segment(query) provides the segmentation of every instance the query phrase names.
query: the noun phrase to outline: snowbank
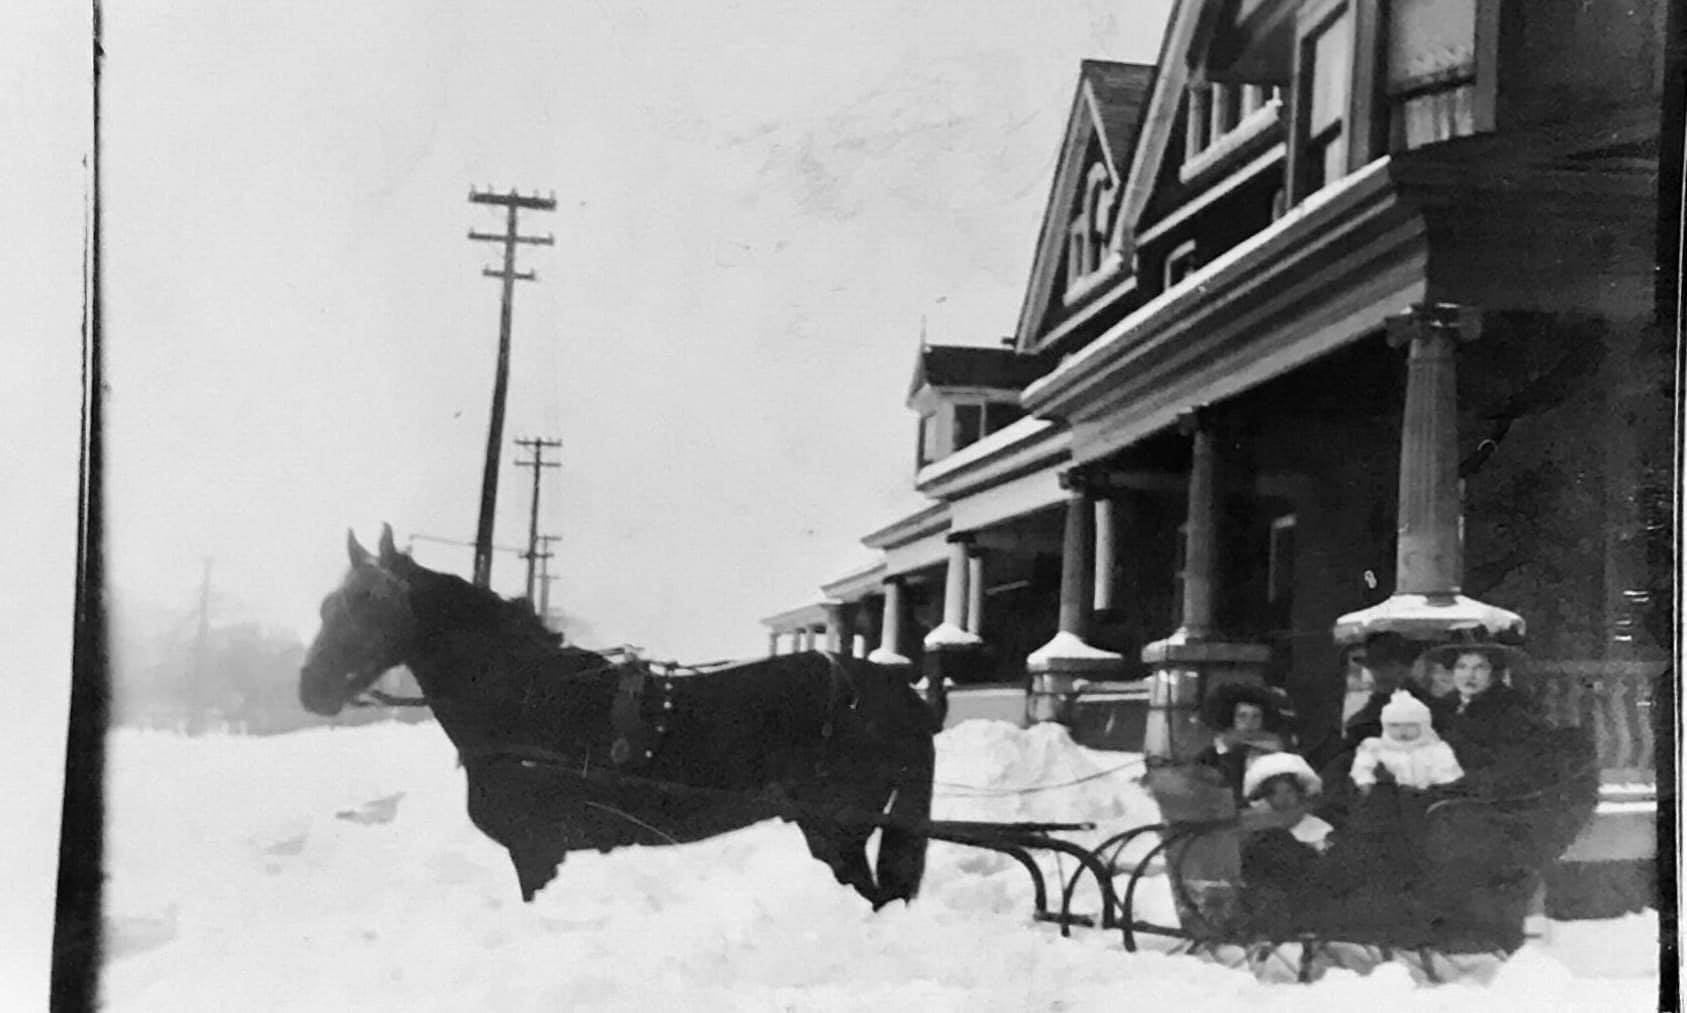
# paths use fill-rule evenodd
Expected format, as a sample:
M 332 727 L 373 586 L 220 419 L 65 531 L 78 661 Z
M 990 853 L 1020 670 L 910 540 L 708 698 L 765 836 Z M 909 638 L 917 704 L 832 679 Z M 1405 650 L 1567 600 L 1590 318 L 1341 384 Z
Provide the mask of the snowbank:
M 989 852 L 934 844 L 924 891 L 916 905 L 873 913 L 808 855 L 797 830 L 774 822 L 694 845 L 574 855 L 533 905 L 522 905 L 505 853 L 467 823 L 455 754 L 433 726 L 380 725 L 259 739 L 119 731 L 111 742 L 107 964 L 102 986 L 108 1010 L 486 1009 L 491 1010 L 1113 1010 L 1125 1003 L 1217 1010 L 1490 1010 L 1497 998 L 1539 1011 L 1654 1008 L 1657 921 L 1651 913 L 1606 923 L 1557 925 L 1550 944 L 1532 944 L 1482 984 L 1421 988 L 1403 965 L 1385 965 L 1366 977 L 1338 970 L 1311 987 L 1261 985 L 1248 974 L 1187 956 L 1123 952 L 1116 934 L 1082 930 L 1070 940 L 1029 921 L 1029 880 L 1010 860 Z M 1095 821 L 1087 841 L 1155 818 L 1136 757 L 1077 748 L 1059 727 L 970 722 L 940 737 L 936 815 L 944 819 Z

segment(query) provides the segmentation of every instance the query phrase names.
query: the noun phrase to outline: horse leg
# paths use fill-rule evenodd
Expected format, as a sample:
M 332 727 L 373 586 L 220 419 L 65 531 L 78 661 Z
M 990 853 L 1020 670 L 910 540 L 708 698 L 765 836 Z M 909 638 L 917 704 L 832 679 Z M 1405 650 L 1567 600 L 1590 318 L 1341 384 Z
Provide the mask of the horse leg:
M 911 901 L 917 895 L 925 869 L 928 838 L 922 833 L 900 827 L 885 827 L 880 832 L 876 871 L 879 892 L 875 910 L 895 900 Z M 934 749 L 928 739 L 923 745 L 922 755 L 903 772 L 890 803 L 888 815 L 894 819 L 922 823 L 929 820 L 933 793 Z
M 531 904 L 539 892 L 555 878 L 565 855 L 553 853 L 543 848 L 509 846 L 508 850 L 517 875 L 523 901 Z
M 876 908 L 878 904 L 878 890 L 866 857 L 866 842 L 872 831 L 871 827 L 856 828 L 835 822 L 816 819 L 799 819 L 797 823 L 804 835 L 812 856 L 830 867 L 837 881 L 852 888 Z

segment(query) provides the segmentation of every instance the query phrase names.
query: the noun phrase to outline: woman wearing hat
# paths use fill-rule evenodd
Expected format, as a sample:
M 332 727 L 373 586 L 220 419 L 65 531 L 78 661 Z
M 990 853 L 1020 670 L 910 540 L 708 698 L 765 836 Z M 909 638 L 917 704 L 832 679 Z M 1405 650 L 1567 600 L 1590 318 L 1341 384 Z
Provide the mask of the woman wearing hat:
M 1520 774 L 1528 762 L 1528 744 L 1542 728 L 1527 697 L 1509 684 L 1509 676 L 1518 653 L 1504 645 L 1488 642 L 1448 644 L 1427 652 L 1426 660 L 1449 671 L 1455 691 L 1431 703 L 1461 764 L 1468 772 L 1490 771 L 1500 763 Z
M 1202 720 L 1215 731 L 1213 742 L 1194 757 L 1194 763 L 1217 771 L 1235 794 L 1238 804 L 1245 800 L 1244 780 L 1247 771 L 1260 757 L 1283 751 L 1288 747 L 1281 727 L 1283 723 L 1282 708 L 1275 694 L 1265 687 L 1246 683 L 1228 683 L 1218 687 L 1209 694 L 1204 703 Z

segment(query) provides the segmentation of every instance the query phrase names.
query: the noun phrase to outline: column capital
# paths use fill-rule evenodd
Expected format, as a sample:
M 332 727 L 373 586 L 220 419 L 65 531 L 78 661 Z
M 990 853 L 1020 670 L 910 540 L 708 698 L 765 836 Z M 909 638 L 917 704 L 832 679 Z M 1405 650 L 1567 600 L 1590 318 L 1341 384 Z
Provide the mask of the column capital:
M 1412 306 L 1409 310 L 1391 317 L 1386 322 L 1387 339 L 1390 346 L 1396 348 L 1409 343 L 1414 339 L 1436 335 L 1450 336 L 1457 342 L 1470 342 L 1480 337 L 1482 330 L 1482 312 L 1477 308 L 1454 303 L 1425 304 L 1421 303 Z
M 1105 477 L 1089 466 L 1075 466 L 1059 472 L 1058 479 L 1060 487 L 1071 494 L 1093 495 L 1105 486 Z
M 975 540 L 975 536 L 974 532 L 968 531 L 952 532 L 945 535 L 945 542 L 952 545 L 957 544 L 971 546 Z
M 1209 407 L 1201 406 L 1181 412 L 1178 416 L 1176 423 L 1179 434 L 1188 437 L 1192 437 L 1201 432 L 1210 432 L 1213 425 L 1213 416 Z

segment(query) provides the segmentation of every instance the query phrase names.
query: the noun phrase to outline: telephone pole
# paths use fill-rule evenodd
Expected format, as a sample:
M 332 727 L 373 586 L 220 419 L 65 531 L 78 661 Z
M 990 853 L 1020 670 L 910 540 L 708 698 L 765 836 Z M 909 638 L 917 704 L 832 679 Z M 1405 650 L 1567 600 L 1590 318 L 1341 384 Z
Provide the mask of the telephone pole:
M 484 276 L 502 279 L 499 345 L 477 535 L 473 582 L 480 587 L 490 587 L 494 519 L 508 377 L 514 282 L 537 280 L 534 271 L 518 272 L 515 267 L 516 244 L 554 245 L 554 236 L 524 236 L 517 233 L 518 210 L 555 211 L 555 197 L 521 196 L 513 189 L 506 194 L 471 189 L 469 199 L 471 203 L 503 206 L 507 210 L 506 229 L 502 235 L 470 231 L 467 236 L 472 240 L 502 243 L 505 250 L 501 269 L 483 268 Z
M 535 595 L 535 566 L 539 558 L 539 539 L 537 527 L 539 508 L 542 469 L 560 467 L 557 462 L 543 461 L 544 450 L 561 446 L 561 441 L 541 439 L 519 439 L 515 441 L 517 445 L 529 449 L 533 455 L 532 459 L 516 462 L 519 466 L 532 468 L 533 480 L 527 560 L 526 597 L 542 618 Z
M 190 734 L 197 734 L 205 730 L 208 724 L 205 683 L 209 644 L 212 560 L 208 556 L 204 561 L 199 607 L 198 625 L 188 698 L 188 730 Z
M 540 561 L 538 613 L 542 621 L 549 625 L 552 619 L 549 606 L 550 586 L 558 577 L 549 572 L 549 561 L 554 555 L 550 547 L 552 543 L 560 540 L 560 536 L 550 535 L 538 536 L 538 541 L 544 545 L 544 550 L 539 556 Z

